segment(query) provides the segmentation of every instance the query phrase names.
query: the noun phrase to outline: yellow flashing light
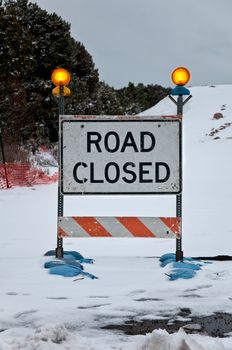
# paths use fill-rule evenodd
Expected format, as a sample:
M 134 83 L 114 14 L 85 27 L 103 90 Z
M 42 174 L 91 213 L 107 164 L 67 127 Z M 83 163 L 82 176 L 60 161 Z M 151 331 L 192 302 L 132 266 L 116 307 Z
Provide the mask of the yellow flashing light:
M 57 68 L 52 72 L 51 79 L 54 85 L 59 86 L 64 86 L 68 84 L 70 82 L 71 78 L 70 74 L 66 69 L 62 68 Z
M 189 82 L 190 78 L 190 73 L 188 69 L 184 67 L 177 67 L 172 73 L 171 77 L 174 84 L 179 86 L 183 86 L 187 84 Z

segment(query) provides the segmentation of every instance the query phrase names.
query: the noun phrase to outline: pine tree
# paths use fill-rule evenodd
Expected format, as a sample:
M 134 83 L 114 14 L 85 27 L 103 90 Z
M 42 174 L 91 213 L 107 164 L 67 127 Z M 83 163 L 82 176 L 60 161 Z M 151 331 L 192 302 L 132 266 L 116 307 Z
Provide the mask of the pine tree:
M 56 142 L 58 134 L 57 100 L 51 95 L 52 87 L 50 79 L 52 71 L 57 67 L 64 67 L 72 73 L 72 81 L 71 88 L 74 94 L 68 100 L 67 111 L 73 111 L 77 107 L 84 114 L 94 94 L 99 82 L 98 74 L 91 57 L 82 44 L 74 40 L 70 34 L 70 25 L 55 14 L 49 14 L 36 4 L 28 3 L 28 0 L 7 0 L 0 3 L 0 69 L 2 73 L 2 81 L 0 101 L 1 114 L 4 122 L 4 129 L 9 141 L 25 142 L 29 138 L 37 139 L 38 143 L 48 139 Z
M 156 104 L 170 93 L 171 89 L 169 88 L 165 88 L 159 85 L 153 85 L 151 84 L 146 86 L 141 83 L 139 83 L 136 87 L 133 83 L 129 82 L 128 86 L 120 89 L 116 90 L 117 97 L 125 114 L 137 114 L 145 110 L 150 108 Z
M 0 0 L 0 69 L 1 73 L 0 96 L 0 115 L 5 135 L 9 143 L 15 142 L 20 143 L 33 142 L 39 144 L 43 142 L 54 142 L 58 140 L 58 99 L 52 96 L 51 72 L 58 67 L 64 67 L 70 71 L 72 78 L 69 86 L 72 92 L 71 96 L 66 99 L 66 114 L 93 114 L 98 115 L 103 114 L 107 115 L 120 114 L 136 114 L 152 106 L 168 94 L 170 90 L 157 85 L 149 85 L 137 84 L 129 83 L 127 87 L 116 90 L 100 80 L 92 58 L 85 48 L 83 44 L 73 39 L 70 33 L 70 25 L 55 13 L 49 14 L 37 5 L 24 0 Z

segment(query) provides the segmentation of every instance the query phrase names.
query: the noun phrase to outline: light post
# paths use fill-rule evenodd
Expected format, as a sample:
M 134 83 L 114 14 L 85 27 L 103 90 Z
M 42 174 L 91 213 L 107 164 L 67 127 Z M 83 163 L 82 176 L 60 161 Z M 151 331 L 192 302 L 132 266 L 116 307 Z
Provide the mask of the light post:
M 66 69 L 62 68 L 57 68 L 52 72 L 51 79 L 53 83 L 56 87 L 52 91 L 54 96 L 58 97 L 59 115 L 65 115 L 65 96 L 69 96 L 71 94 L 70 90 L 65 86 L 69 83 L 71 79 L 70 73 Z M 56 258 L 63 259 L 63 239 L 58 237 L 58 223 L 59 217 L 62 217 L 63 215 L 64 200 L 63 195 L 61 192 L 60 179 L 60 130 L 59 130 L 58 153 L 58 171 L 59 175 L 58 180 L 58 207 L 57 230 L 57 241 L 56 254 Z
M 171 77 L 174 84 L 176 85 L 174 89 L 173 88 L 169 97 L 177 106 L 177 115 L 182 117 L 183 113 L 183 106 L 189 101 L 192 96 L 187 88 L 183 87 L 190 81 L 190 72 L 184 67 L 177 67 L 172 73 Z M 183 261 L 182 240 L 182 193 L 176 195 L 176 215 L 180 221 L 180 233 L 176 240 L 176 261 Z M 182 119 L 181 122 L 182 138 L 183 140 L 183 134 Z M 183 154 L 182 140 L 181 142 L 181 154 Z M 187 95 L 188 97 L 184 100 L 183 96 Z M 177 96 L 177 100 L 173 97 L 173 96 Z M 181 175 L 183 172 L 181 168 Z

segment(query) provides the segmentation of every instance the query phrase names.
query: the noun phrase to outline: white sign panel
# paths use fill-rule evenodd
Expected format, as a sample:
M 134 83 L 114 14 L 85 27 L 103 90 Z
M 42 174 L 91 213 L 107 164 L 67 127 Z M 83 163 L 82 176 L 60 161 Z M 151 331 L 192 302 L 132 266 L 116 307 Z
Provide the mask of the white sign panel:
M 63 194 L 163 194 L 177 194 L 181 192 L 181 121 L 176 117 L 140 117 L 133 119 L 129 117 L 88 117 L 74 117 L 61 117 L 60 125 L 61 141 L 61 190 Z

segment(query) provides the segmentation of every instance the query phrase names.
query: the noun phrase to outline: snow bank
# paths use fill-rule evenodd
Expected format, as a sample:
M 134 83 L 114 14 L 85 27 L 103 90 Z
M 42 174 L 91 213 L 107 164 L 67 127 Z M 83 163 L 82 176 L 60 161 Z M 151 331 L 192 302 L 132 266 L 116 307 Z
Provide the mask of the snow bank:
M 137 348 L 137 350 L 207 350 L 211 349 L 216 350 L 226 350 L 221 340 L 204 336 L 194 335 L 190 335 L 186 334 L 182 328 L 179 332 L 173 334 L 169 334 L 164 330 L 160 330 L 154 331 L 151 335 L 147 335 L 146 339 L 142 345 Z
M 0 340 L 0 350 L 31 350 L 35 349 L 42 350 L 42 349 L 46 350 L 61 349 L 62 347 L 62 342 L 66 341 L 69 333 L 64 325 L 51 324 L 47 324 L 44 326 L 40 327 L 35 330 L 28 329 L 24 328 L 18 328 L 12 329 L 8 331 L 3 332 L 2 336 Z
M 114 337 L 106 336 L 105 339 L 100 336 L 96 339 L 91 339 L 91 337 L 83 337 L 71 332 L 62 324 L 47 324 L 32 331 L 25 328 L 16 328 L 4 332 L 2 337 L 0 340 L 0 350 L 35 350 L 33 349 L 43 350 L 72 349 L 85 350 L 100 350 L 104 349 L 108 350 L 112 349 L 117 350 L 207 350 L 211 349 L 216 350 L 230 350 L 231 346 L 226 339 L 211 338 L 211 337 L 199 335 L 188 335 L 182 329 L 178 332 L 173 334 L 169 334 L 164 330 L 157 330 L 152 333 L 145 336 L 136 336 L 129 342 L 122 342 L 119 344 Z M 117 340 L 122 340 L 120 335 Z

